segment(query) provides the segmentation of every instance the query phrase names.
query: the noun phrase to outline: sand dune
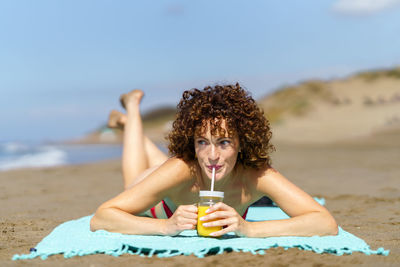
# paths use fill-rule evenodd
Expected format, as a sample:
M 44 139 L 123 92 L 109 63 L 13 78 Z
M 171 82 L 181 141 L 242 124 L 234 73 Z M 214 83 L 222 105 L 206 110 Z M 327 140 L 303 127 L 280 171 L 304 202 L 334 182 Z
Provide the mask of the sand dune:
M 299 143 L 331 143 L 337 141 L 343 141 L 362 137 L 373 136 L 382 132 L 400 130 L 400 68 L 399 77 L 381 76 L 371 80 L 361 74 L 345 79 L 325 82 L 317 81 L 303 83 L 295 87 L 283 89 L 259 101 L 265 110 L 266 116 L 271 118 L 275 140 Z M 283 102 L 284 110 L 280 106 Z M 279 108 L 279 115 L 275 114 Z
M 297 85 L 281 88 L 269 95 L 258 100 L 259 105 L 264 109 L 266 116 L 271 122 L 275 140 L 280 142 L 317 144 L 332 143 L 339 141 L 356 140 L 360 138 L 373 137 L 384 132 L 400 132 L 400 68 L 395 69 L 373 71 L 360 73 L 344 79 L 325 81 L 312 80 L 303 82 Z M 156 142 L 161 143 L 165 142 L 165 138 L 174 117 L 174 107 L 162 107 L 149 112 L 143 119 L 145 134 Z M 112 130 L 104 126 L 81 139 L 72 141 L 76 143 L 122 143 L 122 132 L 118 130 Z

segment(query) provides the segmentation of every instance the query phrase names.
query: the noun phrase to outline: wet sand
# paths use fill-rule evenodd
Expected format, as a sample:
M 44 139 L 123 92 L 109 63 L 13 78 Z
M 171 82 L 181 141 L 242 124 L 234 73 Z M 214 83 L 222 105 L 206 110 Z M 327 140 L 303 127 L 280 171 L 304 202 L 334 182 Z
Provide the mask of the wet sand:
M 130 255 L 124 255 L 117 258 L 105 255 L 94 255 L 64 259 L 62 255 L 52 256 L 45 261 L 38 259 L 12 262 L 11 257 L 15 254 L 25 254 L 58 225 L 65 221 L 78 218 L 93 213 L 98 205 L 122 191 L 122 179 L 119 161 L 113 161 L 82 165 L 51 168 L 18 170 L 5 172 L 0 172 L 0 231 L 0 266 L 30 266 L 34 265 L 53 266 L 128 266 L 135 265 L 158 266 L 230 266 L 234 265 L 253 266 L 346 266 L 350 265 L 377 266 L 398 266 L 400 257 L 400 135 L 393 135 L 391 140 L 384 136 L 381 143 L 378 139 L 328 145 L 277 145 L 277 150 L 273 155 L 274 166 L 288 178 L 312 195 L 326 198 L 327 206 L 343 228 L 363 239 L 374 249 L 381 247 L 392 250 L 388 256 L 369 256 L 359 253 L 343 256 L 315 253 L 294 248 L 286 251 L 280 248 L 267 250 L 265 255 L 253 255 L 249 253 L 226 253 L 199 259 L 193 256 L 183 256 L 161 259 L 156 257 L 148 258 Z

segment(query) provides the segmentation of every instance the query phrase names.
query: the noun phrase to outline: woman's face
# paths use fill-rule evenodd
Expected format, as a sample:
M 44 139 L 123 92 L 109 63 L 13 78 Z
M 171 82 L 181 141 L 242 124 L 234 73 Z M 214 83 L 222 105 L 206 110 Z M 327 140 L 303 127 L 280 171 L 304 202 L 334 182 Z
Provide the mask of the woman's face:
M 201 169 L 204 175 L 210 179 L 212 179 L 212 169 L 215 168 L 215 181 L 220 180 L 230 174 L 234 168 L 236 163 L 239 150 L 239 140 L 236 134 L 232 137 L 228 137 L 228 132 L 224 119 L 221 124 L 221 128 L 225 130 L 225 136 L 213 135 L 211 133 L 209 121 L 207 125 L 205 133 L 200 133 L 195 136 L 195 152 Z

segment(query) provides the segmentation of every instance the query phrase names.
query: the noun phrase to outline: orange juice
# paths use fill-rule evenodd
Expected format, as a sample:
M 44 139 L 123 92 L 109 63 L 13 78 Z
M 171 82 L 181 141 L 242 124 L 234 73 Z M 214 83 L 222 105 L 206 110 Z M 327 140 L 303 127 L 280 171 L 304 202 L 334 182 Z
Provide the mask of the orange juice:
M 209 235 L 214 232 L 218 231 L 222 229 L 222 226 L 212 227 L 205 227 L 204 228 L 203 223 L 215 221 L 216 219 L 208 221 L 201 221 L 198 219 L 206 215 L 206 210 L 208 209 L 215 204 L 223 201 L 224 193 L 225 192 L 215 191 L 200 191 L 199 194 L 198 212 L 197 229 L 198 235 L 202 236 L 211 237 L 213 237 Z
M 214 221 L 216 220 L 204 221 L 200 221 L 199 218 L 206 215 L 206 210 L 210 207 L 208 206 L 199 206 L 198 209 L 198 216 L 197 229 L 198 235 L 203 236 L 210 236 L 211 233 L 218 231 L 222 229 L 222 226 L 210 227 L 204 227 L 202 223 Z

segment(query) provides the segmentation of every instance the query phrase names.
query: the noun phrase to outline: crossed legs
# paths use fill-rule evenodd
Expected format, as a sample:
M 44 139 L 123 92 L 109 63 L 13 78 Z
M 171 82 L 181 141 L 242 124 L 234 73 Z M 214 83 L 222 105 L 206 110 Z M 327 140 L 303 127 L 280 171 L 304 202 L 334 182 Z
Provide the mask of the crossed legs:
M 148 169 L 153 169 L 157 167 L 167 160 L 167 155 L 162 152 L 151 140 L 144 135 L 141 116 L 140 113 L 139 106 L 144 93 L 140 90 L 134 90 L 121 96 L 120 100 L 122 105 L 126 109 L 126 114 L 113 110 L 110 114 L 108 124 L 109 128 L 120 128 L 124 130 L 123 137 L 122 171 L 123 175 L 125 189 L 126 189 L 141 181 L 148 173 Z

